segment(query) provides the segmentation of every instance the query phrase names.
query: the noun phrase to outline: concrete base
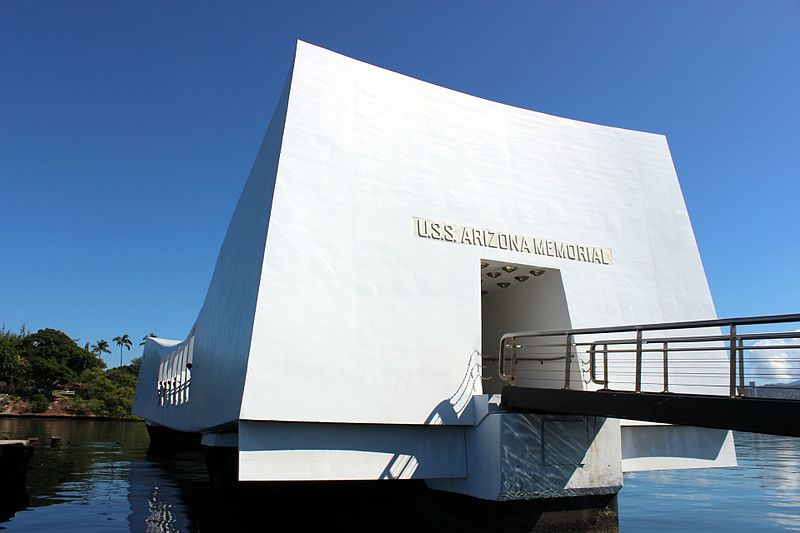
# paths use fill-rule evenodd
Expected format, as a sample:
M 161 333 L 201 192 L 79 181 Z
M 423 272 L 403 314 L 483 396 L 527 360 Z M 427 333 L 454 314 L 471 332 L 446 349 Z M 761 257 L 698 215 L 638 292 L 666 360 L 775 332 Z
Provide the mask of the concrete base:
M 207 446 L 203 445 L 202 449 L 209 477 L 212 483 L 219 486 L 233 486 L 239 484 L 238 475 L 238 465 L 239 455 L 238 448 L 218 446 Z
M 26 488 L 26 479 L 27 469 L 30 459 L 33 455 L 34 447 L 26 440 L 0 440 L 0 523 L 12 517 L 18 511 L 28 506 L 28 496 Z
M 441 493 L 436 497 L 445 508 L 449 520 L 458 521 L 461 531 L 492 532 L 500 531 L 539 532 L 562 532 L 566 533 L 579 532 L 619 532 L 617 501 L 616 495 L 582 496 L 519 501 L 492 502 L 454 494 Z
M 7 491 L 25 487 L 27 468 L 30 458 L 32 457 L 34 448 L 27 440 L 0 440 L 0 479 L 2 479 L 2 483 L 0 483 L 0 491 Z
M 240 481 L 367 481 L 374 480 L 463 478 L 467 476 L 464 432 L 472 428 L 438 425 L 365 424 L 273 422 L 240 420 L 236 445 L 239 451 L 238 473 Z M 223 445 L 229 440 L 222 435 L 207 438 L 204 434 L 204 444 L 211 444 L 216 441 Z
M 159 425 L 146 422 L 146 426 L 150 440 L 149 449 L 150 453 L 170 452 L 183 449 L 199 449 L 201 442 L 202 435 L 199 433 L 189 433 L 178 431 Z
M 425 531 L 471 533 L 494 532 L 618 532 L 616 495 L 601 495 L 519 501 L 489 501 L 463 495 L 432 490 L 419 480 L 345 481 L 329 482 L 237 482 L 236 448 L 202 446 L 209 473 L 220 502 L 231 502 L 231 506 L 263 517 L 264 501 L 274 509 L 294 508 L 299 503 L 315 512 L 292 516 L 292 526 L 305 530 L 324 529 L 341 529 L 349 531 Z M 235 518 L 245 524 L 256 518 L 246 514 Z
M 591 496 L 612 497 L 622 488 L 621 451 L 619 421 L 597 417 L 511 413 L 480 397 L 476 397 L 476 411 L 482 415 L 478 426 L 465 430 L 467 475 L 461 478 L 426 480 L 431 488 L 497 501 L 532 500 Z

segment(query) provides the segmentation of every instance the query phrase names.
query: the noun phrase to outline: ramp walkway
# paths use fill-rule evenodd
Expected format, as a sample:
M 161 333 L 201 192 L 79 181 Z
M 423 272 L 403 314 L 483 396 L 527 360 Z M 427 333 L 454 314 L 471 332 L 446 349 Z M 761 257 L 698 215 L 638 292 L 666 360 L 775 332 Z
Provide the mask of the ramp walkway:
M 552 331 L 508 333 L 502 337 L 499 348 L 498 376 L 509 384 L 502 388 L 501 404 L 509 410 L 527 412 L 588 415 L 800 437 L 800 314 Z

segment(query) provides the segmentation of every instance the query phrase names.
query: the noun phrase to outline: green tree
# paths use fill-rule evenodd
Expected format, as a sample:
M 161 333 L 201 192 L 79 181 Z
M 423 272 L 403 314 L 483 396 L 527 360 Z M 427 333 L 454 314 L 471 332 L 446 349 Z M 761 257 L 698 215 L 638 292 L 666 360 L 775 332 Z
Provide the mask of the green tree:
M 127 398 L 127 391 L 121 390 L 107 377 L 107 373 L 96 369 L 83 372 L 78 379 L 79 383 L 75 388 L 78 395 L 77 407 L 83 411 L 88 411 L 101 416 L 118 417 L 130 416 L 130 407 L 133 398 Z
M 33 390 L 33 392 L 44 392 L 48 397 L 55 388 L 59 385 L 74 381 L 76 373 L 67 367 L 63 362 L 53 358 L 41 356 L 35 353 L 26 355 L 28 364 L 26 367 L 26 381 L 28 388 Z
M 79 377 L 76 387 L 77 396 L 74 401 L 75 406 L 79 411 L 92 413 L 102 416 L 118 418 L 130 418 L 136 387 L 140 360 L 137 356 L 130 365 L 112 368 L 104 372 L 98 369 L 85 370 Z
M 74 340 L 61 331 L 47 328 L 38 331 L 23 338 L 20 343 L 20 354 L 24 362 L 25 368 L 24 375 L 27 386 L 36 390 L 40 389 L 48 396 L 57 385 L 71 382 L 83 371 L 94 368 L 101 369 L 106 365 L 95 357 L 92 353 L 77 345 Z
M 6 381 L 9 391 L 13 391 L 15 386 L 23 371 L 24 367 L 19 346 L 19 337 L 14 334 L 8 334 L 0 335 L 0 381 Z
M 101 339 L 91 346 L 91 352 L 95 354 L 97 357 L 102 359 L 102 354 L 105 353 L 112 354 L 108 343 L 105 339 Z
M 147 337 L 148 338 L 157 338 L 157 336 L 156 334 L 151 332 L 146 335 L 139 344 L 141 346 L 145 345 Z
M 132 345 L 132 342 L 128 335 L 124 334 L 125 335 L 115 337 L 111 340 L 119 346 L 120 350 L 120 368 L 123 364 L 123 348 L 127 348 L 129 351 Z

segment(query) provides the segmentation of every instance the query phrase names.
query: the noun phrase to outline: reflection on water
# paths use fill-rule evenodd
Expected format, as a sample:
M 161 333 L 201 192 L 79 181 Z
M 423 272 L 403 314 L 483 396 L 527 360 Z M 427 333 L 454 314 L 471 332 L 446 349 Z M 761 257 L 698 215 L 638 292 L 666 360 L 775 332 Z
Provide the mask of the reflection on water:
M 127 478 L 131 461 L 144 459 L 148 440 L 146 430 L 139 424 L 122 422 L 14 419 L 0 419 L 0 438 L 21 438 L 38 437 L 39 441 L 29 465 L 27 479 L 29 506 L 24 510 L 18 511 L 11 521 L 0 525 L 12 531 L 53 531 L 55 524 L 61 531 L 78 531 L 84 529 L 95 529 L 128 531 L 128 517 L 130 510 L 128 503 L 129 484 Z M 48 445 L 51 436 L 62 436 L 62 446 L 52 448 Z
M 339 484 L 326 483 L 268 484 L 246 484 L 223 487 L 210 485 L 201 450 L 183 451 L 169 455 L 154 455 L 148 452 L 149 441 L 143 423 L 14 419 L 0 419 L 0 434 L 15 438 L 39 437 L 40 441 L 29 469 L 30 506 L 0 525 L 10 531 L 43 532 L 111 531 L 161 533 L 174 532 L 247 531 L 279 527 L 288 516 L 293 530 L 344 529 L 348 531 L 433 531 L 442 532 L 529 531 L 548 509 L 545 504 L 538 507 L 509 503 L 493 504 L 430 490 L 421 481 L 392 481 Z M 47 446 L 51 435 L 62 435 L 64 445 L 58 449 Z
M 169 456 L 148 455 L 148 437 L 143 424 L 122 422 L 0 419 L 0 436 L 12 438 L 40 437 L 28 474 L 29 506 L 0 524 L 0 530 L 33 532 L 112 531 L 149 533 L 252 530 L 252 524 L 262 524 L 264 529 L 279 527 L 278 516 L 290 516 L 294 529 L 345 528 L 349 530 L 466 531 L 523 530 L 532 520 L 531 509 L 506 506 L 492 509 L 475 500 L 453 498 L 428 490 L 418 482 L 337 485 L 325 484 L 283 486 L 247 485 L 236 490 L 211 487 L 200 451 L 185 451 Z M 800 530 L 800 440 L 738 433 L 736 437 L 740 468 L 628 474 L 619 501 L 621 532 L 693 530 L 762 531 Z M 57 449 L 47 446 L 51 435 L 63 436 L 63 445 Z
M 735 439 L 739 468 L 709 469 L 626 474 L 624 488 L 619 497 L 620 519 L 620 530 L 624 532 L 695 530 L 705 529 L 730 533 L 749 531 L 800 531 L 800 439 L 744 433 L 735 433 Z

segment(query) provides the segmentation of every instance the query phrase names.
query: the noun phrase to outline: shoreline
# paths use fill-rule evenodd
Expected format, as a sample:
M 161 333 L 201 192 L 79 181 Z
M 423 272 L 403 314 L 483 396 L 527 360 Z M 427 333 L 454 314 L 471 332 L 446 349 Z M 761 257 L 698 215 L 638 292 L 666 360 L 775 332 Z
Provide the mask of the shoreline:
M 47 419 L 59 419 L 90 420 L 115 421 L 136 422 L 143 422 L 144 419 L 136 417 L 125 418 L 117 417 L 110 417 L 97 415 L 83 414 L 58 414 L 36 413 L 0 413 L 0 418 L 24 418 Z

